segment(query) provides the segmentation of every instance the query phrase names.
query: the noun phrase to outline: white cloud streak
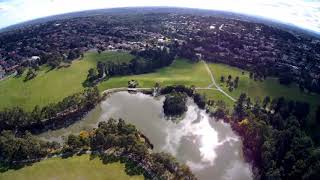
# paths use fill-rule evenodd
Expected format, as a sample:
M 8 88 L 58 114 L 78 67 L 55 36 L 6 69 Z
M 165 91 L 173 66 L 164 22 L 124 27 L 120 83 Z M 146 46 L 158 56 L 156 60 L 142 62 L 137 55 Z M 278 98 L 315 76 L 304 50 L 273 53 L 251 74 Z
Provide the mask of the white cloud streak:
M 157 0 L 6 0 L 2 1 L 0 0 L 0 28 L 21 22 L 41 17 L 76 11 L 96 9 L 106 8 L 123 7 L 161 6 L 165 6 L 182 7 L 207 9 L 222 10 L 260 16 L 280 21 L 318 32 L 320 33 L 320 0 L 235 0 Z

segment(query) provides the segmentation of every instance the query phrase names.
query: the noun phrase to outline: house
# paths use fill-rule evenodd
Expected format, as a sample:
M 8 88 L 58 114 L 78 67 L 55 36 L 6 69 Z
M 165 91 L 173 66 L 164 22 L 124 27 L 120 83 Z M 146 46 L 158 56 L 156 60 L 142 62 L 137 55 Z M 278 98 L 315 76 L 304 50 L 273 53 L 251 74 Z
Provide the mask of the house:
M 40 59 L 40 57 L 38 56 L 32 56 L 29 60 L 30 62 L 39 61 Z

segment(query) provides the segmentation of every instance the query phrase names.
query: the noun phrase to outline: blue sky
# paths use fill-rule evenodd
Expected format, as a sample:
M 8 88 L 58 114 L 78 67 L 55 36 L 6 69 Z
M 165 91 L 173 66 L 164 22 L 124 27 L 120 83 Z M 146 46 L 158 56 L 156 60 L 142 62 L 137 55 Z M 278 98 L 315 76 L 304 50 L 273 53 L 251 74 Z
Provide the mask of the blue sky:
M 0 0 L 0 28 L 21 22 L 41 17 L 58 14 L 76 11 L 94 9 L 121 7 L 146 6 L 166 6 L 211 9 L 222 10 L 261 16 L 288 23 L 320 33 L 320 0 Z

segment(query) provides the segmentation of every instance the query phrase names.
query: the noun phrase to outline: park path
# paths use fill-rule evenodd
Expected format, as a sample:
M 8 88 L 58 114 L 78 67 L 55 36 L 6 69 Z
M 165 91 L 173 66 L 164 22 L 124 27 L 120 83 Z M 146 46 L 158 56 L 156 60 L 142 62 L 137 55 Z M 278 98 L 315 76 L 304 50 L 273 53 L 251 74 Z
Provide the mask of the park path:
M 154 88 L 132 88 L 124 87 L 120 87 L 118 88 L 114 88 L 108 89 L 102 92 L 102 94 L 107 94 L 116 92 L 121 91 L 134 91 L 147 90 L 151 90 Z
M 211 79 L 212 82 L 213 83 L 208 86 L 208 89 L 213 89 L 212 86 L 215 86 L 216 88 L 216 90 L 220 91 L 222 93 L 230 99 L 235 102 L 237 100 L 235 99 L 223 90 L 216 82 L 212 73 L 212 72 L 205 61 L 203 59 L 202 62 L 203 62 L 208 73 Z
M 225 95 L 227 97 L 234 102 L 237 100 L 233 98 L 233 97 L 224 91 L 216 82 L 212 73 L 212 72 L 205 61 L 202 60 L 207 71 L 209 75 L 212 82 L 209 86 L 205 88 L 197 87 L 194 89 L 199 90 L 215 90 L 219 91 Z M 102 94 L 107 94 L 116 92 L 121 91 L 133 91 L 150 90 L 154 88 L 132 88 L 124 87 L 120 87 L 118 88 L 114 88 L 108 89 L 102 92 Z

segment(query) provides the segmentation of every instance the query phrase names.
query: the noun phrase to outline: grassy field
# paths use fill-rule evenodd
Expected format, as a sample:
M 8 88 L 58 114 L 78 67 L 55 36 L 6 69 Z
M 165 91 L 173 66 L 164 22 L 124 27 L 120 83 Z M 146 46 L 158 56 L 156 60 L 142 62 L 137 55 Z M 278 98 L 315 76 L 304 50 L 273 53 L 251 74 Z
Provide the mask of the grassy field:
M 313 109 L 320 104 L 320 95 L 304 93 L 300 91 L 297 85 L 293 84 L 289 86 L 286 86 L 279 84 L 277 78 L 270 77 L 263 81 L 255 81 L 249 77 L 249 72 L 233 67 L 227 65 L 221 64 L 208 64 L 215 78 L 217 83 L 222 87 L 224 91 L 231 95 L 233 97 L 237 99 L 240 95 L 243 92 L 250 96 L 251 99 L 253 100 L 258 97 L 262 100 L 265 96 L 269 96 L 272 98 L 284 96 L 287 99 L 303 101 L 309 102 Z M 227 88 L 226 83 L 220 83 L 220 77 L 223 76 L 227 79 L 228 75 L 231 75 L 233 80 L 237 76 L 240 78 L 239 83 L 239 87 L 231 92 Z M 244 72 L 244 74 L 241 73 Z
M 62 100 L 65 97 L 81 91 L 83 90 L 82 82 L 86 79 L 87 73 L 90 68 L 95 68 L 98 61 L 109 61 L 111 60 L 121 62 L 126 62 L 131 60 L 133 56 L 127 53 L 109 52 L 99 54 L 93 52 L 85 53 L 84 59 L 73 61 L 70 67 L 66 68 L 55 69 L 50 71 L 48 67 L 41 67 L 39 71 L 37 71 L 38 75 L 30 81 L 24 82 L 25 75 L 18 78 L 14 77 L 9 78 L 0 82 L 0 109 L 5 107 L 20 106 L 28 110 L 32 110 L 35 105 L 39 105 L 42 106 Z
M 25 167 L 21 169 L 17 170 L 10 170 L 6 172 L 0 174 L 0 179 L 3 180 L 52 180 L 87 180 L 91 179 L 98 180 L 115 180 L 113 179 L 122 180 L 142 180 L 144 176 L 129 176 L 125 173 L 124 168 L 124 164 L 116 163 L 108 164 L 104 164 L 97 158 L 90 160 L 90 155 L 84 155 L 80 156 L 76 156 L 71 158 L 64 159 L 58 158 L 54 158 L 46 160 L 36 163 L 31 166 Z
M 115 77 L 103 82 L 98 86 L 100 90 L 104 90 L 109 88 L 122 87 L 126 87 L 129 80 L 133 79 L 138 81 L 140 87 L 153 87 L 156 82 L 160 83 L 161 86 L 183 84 L 187 86 L 194 85 L 198 87 L 207 87 L 210 83 L 210 79 L 206 70 L 203 64 L 199 62 L 200 63 L 192 63 L 186 60 L 180 59 L 176 59 L 171 66 L 160 69 L 153 73 L 144 74 L 140 75 L 127 76 Z
M 231 111 L 234 105 L 234 102 L 230 99 L 220 92 L 216 90 L 197 90 L 198 93 L 205 95 L 207 99 L 210 99 L 215 101 L 216 102 L 220 100 L 224 101 L 226 104 L 227 108 Z
M 41 67 L 37 77 L 27 82 L 23 82 L 24 76 L 18 78 L 12 77 L 0 82 L 0 109 L 5 107 L 20 106 L 30 111 L 36 105 L 44 106 L 50 103 L 56 102 L 61 100 L 67 96 L 83 90 L 82 82 L 86 79 L 88 69 L 95 67 L 98 61 L 105 61 L 128 62 L 134 57 L 128 53 L 110 52 L 105 52 L 100 54 L 93 52 L 88 52 L 82 60 L 73 61 L 72 65 L 68 68 L 64 68 L 48 71 L 48 67 Z M 248 72 L 237 68 L 226 65 L 209 63 L 209 66 L 218 84 L 228 93 L 232 96 L 237 99 L 242 92 L 248 94 L 253 101 L 257 96 L 262 100 L 266 95 L 272 98 L 282 96 L 290 99 L 310 102 L 313 108 L 320 104 L 320 96 L 306 93 L 301 93 L 299 89 L 296 85 L 286 86 L 280 85 L 276 78 L 268 78 L 262 82 L 250 79 Z M 208 74 L 202 62 L 192 63 L 183 59 L 176 59 L 171 66 L 160 69 L 152 73 L 137 75 L 114 77 L 106 81 L 100 83 L 98 86 L 101 91 L 111 88 L 122 87 L 126 87 L 129 80 L 133 79 L 139 82 L 140 87 L 153 87 L 156 82 L 163 86 L 169 85 L 182 84 L 187 86 L 194 85 L 197 87 L 207 87 L 211 82 Z M 206 94 L 207 97 L 216 100 L 224 100 L 229 107 L 233 107 L 233 102 L 221 93 L 213 90 L 199 90 L 200 93 Z M 229 92 L 226 83 L 220 83 L 220 77 L 223 75 L 226 79 L 229 74 L 234 78 L 240 76 L 239 87 L 231 92 Z

